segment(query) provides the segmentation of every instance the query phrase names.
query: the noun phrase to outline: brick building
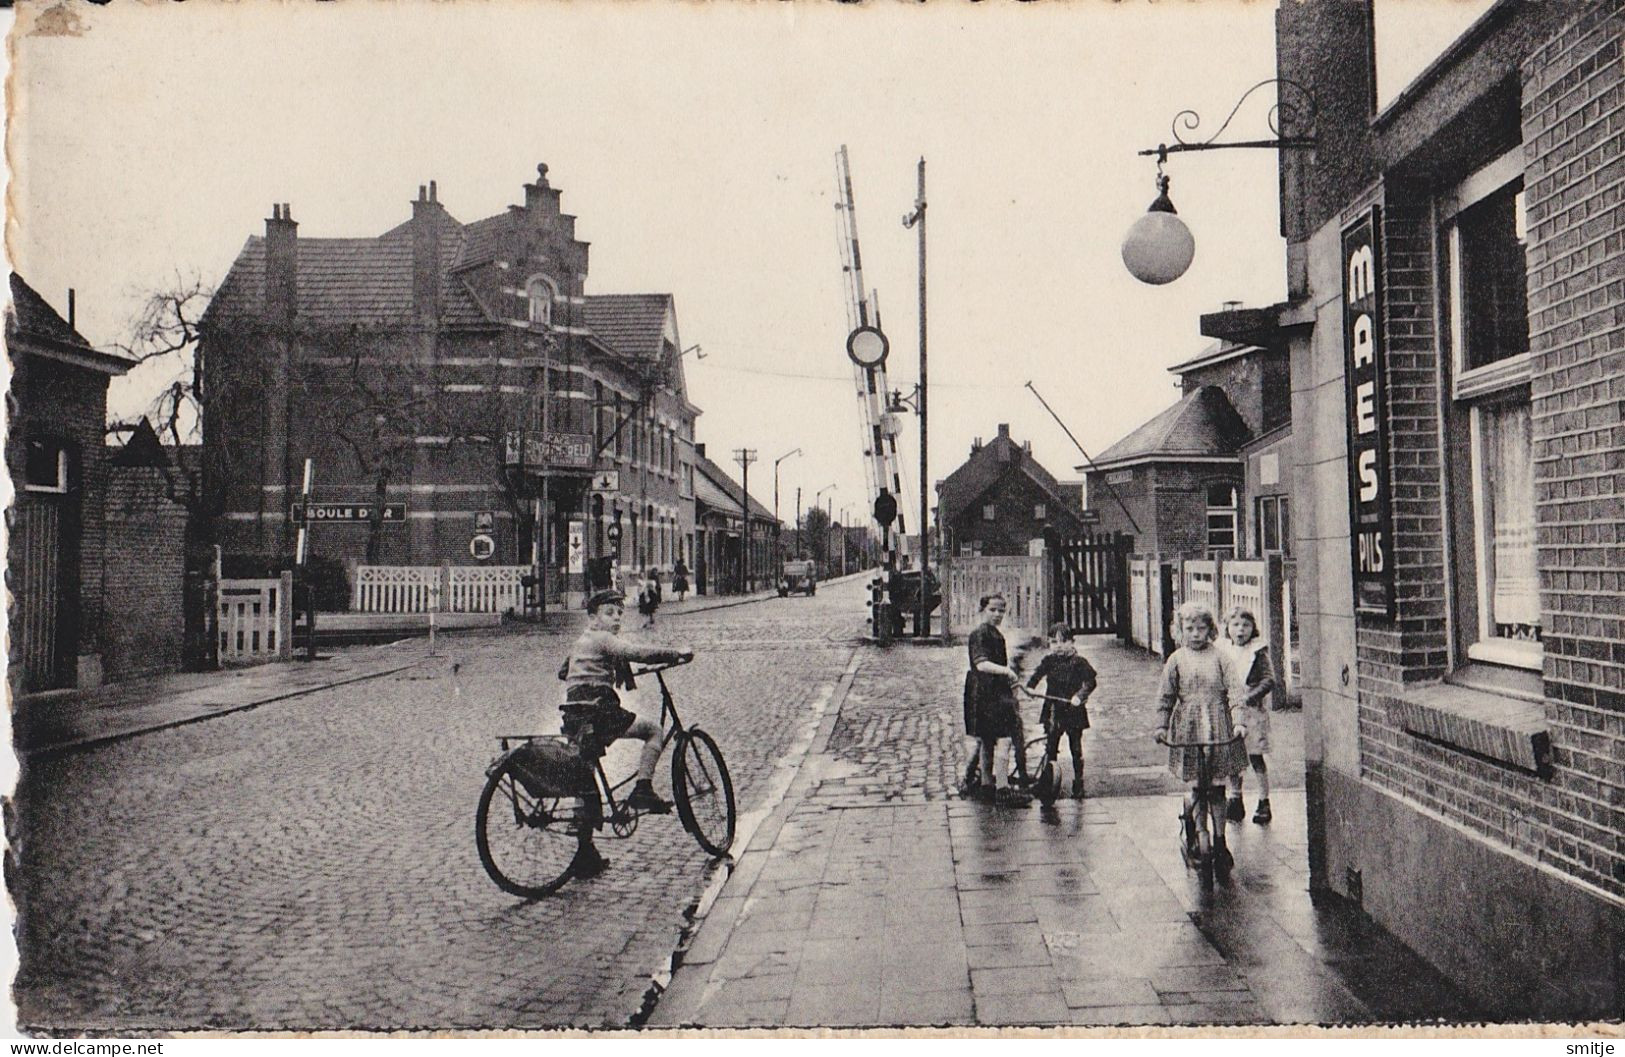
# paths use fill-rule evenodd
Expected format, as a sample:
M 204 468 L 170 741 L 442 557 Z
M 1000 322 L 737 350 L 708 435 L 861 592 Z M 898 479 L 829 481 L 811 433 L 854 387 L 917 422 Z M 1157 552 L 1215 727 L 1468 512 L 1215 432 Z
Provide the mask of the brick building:
M 205 317 L 202 351 L 209 375 L 203 430 L 217 484 L 227 495 L 221 540 L 229 552 L 287 555 L 295 538 L 291 511 L 302 490 L 305 459 L 314 460 L 312 503 L 335 505 L 355 517 L 311 528 L 311 552 L 357 564 L 425 565 L 486 563 L 536 566 L 549 602 L 579 598 L 590 559 L 610 553 L 612 536 L 620 535 L 620 561 L 629 567 L 670 566 L 680 555 L 693 562 L 693 429 L 699 411 L 686 398 L 674 302 L 670 295 L 588 295 L 588 250 L 541 165 L 520 206 L 464 225 L 440 204 L 435 183 L 419 188 L 410 219 L 374 238 L 301 238 L 288 205 L 274 206 L 263 237 L 249 237 Z
M 6 463 L 16 494 L 9 516 L 8 587 L 15 601 L 9 608 L 11 654 L 8 679 L 13 693 L 99 684 L 103 677 L 103 573 L 106 550 L 105 512 L 108 466 L 105 438 L 107 382 L 132 366 L 129 360 L 97 351 L 74 329 L 71 293 L 68 320 L 60 315 L 17 274 L 10 275 L 11 302 L 6 315 L 6 345 L 13 367 Z
M 1625 6 L 1618 0 L 1499 1 L 1437 49 L 1431 65 L 1390 85 L 1379 81 L 1395 32 L 1368 3 L 1282 4 L 1277 15 L 1278 73 L 1310 89 L 1318 106 L 1313 126 L 1282 129 L 1318 137 L 1315 152 L 1282 152 L 1281 209 L 1290 297 L 1268 325 L 1289 339 L 1293 384 L 1292 525 L 1298 555 L 1312 883 L 1350 898 L 1503 1017 L 1617 1017 L 1625 1005 L 1625 436 L 1625 282 L 1618 268 L 1624 253 Z M 1205 331 L 1256 322 L 1234 316 L 1204 318 Z
M 1182 399 L 1100 453 L 1087 468 L 1091 510 L 1098 511 L 1102 529 L 1136 536 L 1136 551 L 1173 557 L 1242 557 L 1259 553 L 1266 520 L 1279 538 L 1280 501 L 1261 501 L 1266 493 L 1249 489 L 1249 468 L 1270 453 L 1254 447 L 1266 442 L 1271 451 L 1291 441 L 1291 376 L 1286 345 L 1274 333 L 1255 341 L 1220 338 L 1194 357 L 1168 368 L 1179 378 Z
M 1011 438 L 1008 424 L 1000 423 L 995 438 L 985 444 L 977 437 L 965 462 L 937 485 L 937 516 L 945 556 L 1027 555 L 1031 541 L 1052 533 L 1070 537 L 1083 532 L 1081 484 L 1060 482 L 1032 457 L 1030 443 L 1017 443 Z

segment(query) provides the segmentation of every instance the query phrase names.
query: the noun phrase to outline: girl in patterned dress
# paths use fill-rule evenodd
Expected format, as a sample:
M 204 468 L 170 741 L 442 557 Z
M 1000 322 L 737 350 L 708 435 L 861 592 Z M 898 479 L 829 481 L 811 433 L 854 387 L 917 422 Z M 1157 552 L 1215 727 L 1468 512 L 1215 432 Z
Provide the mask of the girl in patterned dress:
M 1186 602 L 1177 612 L 1183 646 L 1169 657 L 1164 669 L 1159 694 L 1159 711 L 1162 725 L 1157 732 L 1171 742 L 1184 743 L 1201 742 L 1214 744 L 1208 749 L 1210 789 L 1205 790 L 1209 804 L 1224 802 L 1225 780 L 1247 768 L 1245 744 L 1236 738 L 1245 734 L 1245 727 L 1236 723 L 1231 710 L 1240 708 L 1237 671 L 1229 653 L 1214 647 L 1219 632 L 1212 609 L 1199 602 Z M 1199 778 L 1199 756 L 1197 748 L 1170 746 L 1169 765 L 1172 775 L 1195 786 Z M 1224 810 L 1212 810 L 1211 815 L 1221 853 L 1221 866 L 1228 868 Z M 1188 815 L 1196 806 L 1195 788 L 1185 797 Z

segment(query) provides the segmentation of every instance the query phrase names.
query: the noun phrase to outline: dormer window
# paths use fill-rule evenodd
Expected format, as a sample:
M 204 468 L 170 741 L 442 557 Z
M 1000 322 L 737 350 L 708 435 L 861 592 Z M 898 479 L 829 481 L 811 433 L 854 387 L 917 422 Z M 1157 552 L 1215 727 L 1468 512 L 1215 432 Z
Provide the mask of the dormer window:
M 527 319 L 532 325 L 547 326 L 551 324 L 552 308 L 556 291 L 551 283 L 546 278 L 536 277 L 529 282 L 527 289 Z

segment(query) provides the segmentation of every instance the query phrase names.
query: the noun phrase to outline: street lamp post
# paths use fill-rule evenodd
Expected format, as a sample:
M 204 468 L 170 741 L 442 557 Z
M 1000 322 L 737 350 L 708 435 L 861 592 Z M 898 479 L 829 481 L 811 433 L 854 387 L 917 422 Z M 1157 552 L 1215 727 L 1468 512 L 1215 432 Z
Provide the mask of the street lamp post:
M 782 455 L 774 460 L 774 497 L 773 512 L 775 524 L 779 523 L 779 467 L 782 462 L 793 456 L 802 454 L 802 450 L 798 447 Z
M 742 448 L 734 450 L 735 459 L 742 467 L 742 484 L 741 507 L 743 523 L 742 532 L 742 544 L 740 561 L 741 593 L 749 593 L 750 588 L 749 575 L 751 539 L 748 488 L 748 466 L 757 460 L 757 452 L 753 449 Z
M 829 558 L 829 539 L 828 526 L 831 522 L 827 513 L 825 528 L 822 532 L 824 545 L 824 557 L 827 565 Z M 815 494 L 813 507 L 819 507 L 821 499 L 825 492 L 833 490 L 837 487 L 834 482 L 818 490 Z M 830 502 L 832 508 L 832 498 Z M 815 560 L 817 556 L 813 555 Z

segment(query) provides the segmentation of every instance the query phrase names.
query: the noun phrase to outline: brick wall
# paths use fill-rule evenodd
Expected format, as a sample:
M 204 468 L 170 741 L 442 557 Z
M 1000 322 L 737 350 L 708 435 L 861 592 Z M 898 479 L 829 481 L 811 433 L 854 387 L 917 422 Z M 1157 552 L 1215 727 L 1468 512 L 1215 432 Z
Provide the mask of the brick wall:
M 1165 557 L 1205 558 L 1207 551 L 1207 484 L 1220 481 L 1227 482 L 1235 487 L 1239 498 L 1243 484 L 1243 472 L 1238 458 L 1236 465 L 1204 464 L 1191 465 L 1159 464 L 1156 468 L 1156 515 L 1158 552 Z M 1238 536 L 1245 530 L 1245 512 L 1238 507 Z
M 159 471 L 146 467 L 114 467 L 109 472 L 106 504 L 107 550 L 105 561 L 103 606 L 110 616 L 103 639 L 103 660 L 106 677 L 113 681 L 181 669 L 184 636 L 183 610 L 185 509 L 167 499 Z
M 1407 684 L 1439 679 L 1448 665 L 1439 410 L 1434 258 L 1426 192 L 1390 185 L 1385 190 L 1384 238 L 1388 352 L 1388 395 L 1398 618 L 1393 623 L 1361 617 L 1358 631 L 1361 770 L 1367 780 L 1577 879 L 1625 895 L 1625 583 L 1625 529 L 1620 496 L 1625 477 L 1625 429 L 1619 410 L 1625 394 L 1625 281 L 1610 264 L 1625 254 L 1625 163 L 1620 146 L 1625 120 L 1620 44 L 1625 22 L 1621 0 L 1594 4 L 1523 61 L 1522 114 L 1529 235 L 1527 243 L 1539 561 L 1545 641 L 1545 712 L 1552 742 L 1553 774 L 1549 781 L 1423 741 L 1401 731 L 1389 711 Z
M 1625 78 L 1620 47 L 1625 31 L 1625 3 L 1604 0 L 1591 6 L 1525 60 L 1522 116 L 1526 161 L 1530 327 L 1538 544 L 1545 637 L 1545 689 L 1557 776 L 1541 813 L 1548 823 L 1543 858 L 1617 893 L 1625 893 L 1625 667 L 1625 425 L 1625 281 L 1618 264 L 1625 255 Z

